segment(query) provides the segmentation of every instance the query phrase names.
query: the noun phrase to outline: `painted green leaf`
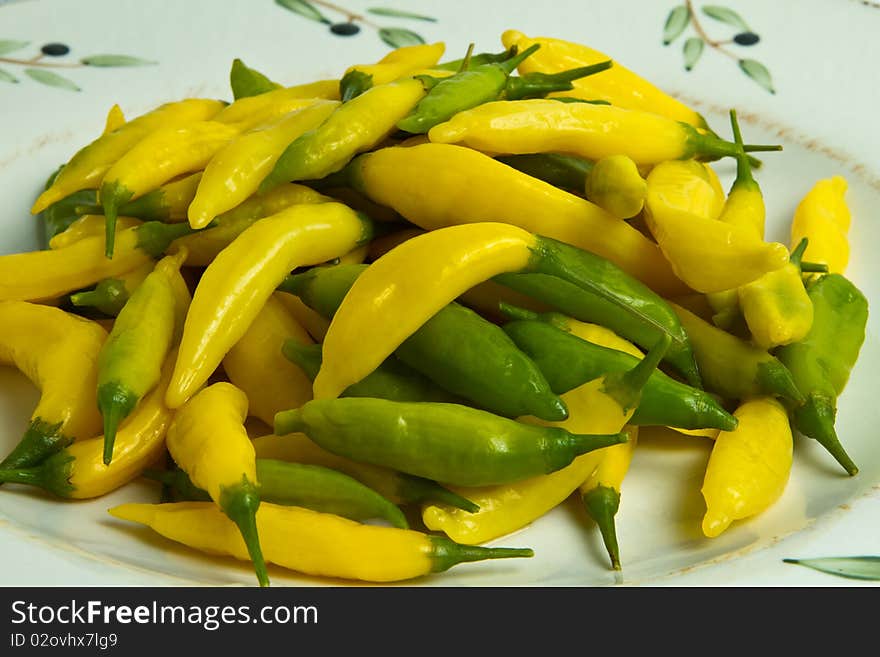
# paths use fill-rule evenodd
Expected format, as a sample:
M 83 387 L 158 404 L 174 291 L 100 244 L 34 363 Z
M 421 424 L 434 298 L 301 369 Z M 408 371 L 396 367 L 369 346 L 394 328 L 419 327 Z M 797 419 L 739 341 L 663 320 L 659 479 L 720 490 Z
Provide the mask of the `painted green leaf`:
M 691 37 L 685 41 L 683 48 L 684 64 L 686 70 L 689 71 L 693 69 L 703 52 L 705 43 L 701 38 L 695 37 Z
M 703 12 L 709 17 L 718 21 L 728 24 L 746 31 L 750 31 L 749 27 L 739 14 L 731 9 L 722 6 L 708 5 L 701 8 Z
M 880 556 L 855 556 L 853 557 L 831 557 L 808 559 L 782 559 L 786 563 L 798 564 L 821 572 L 851 579 L 866 580 L 880 580 Z
M 393 48 L 423 44 L 425 43 L 424 39 L 418 34 L 410 30 L 399 28 L 381 28 L 379 31 L 380 38 L 388 45 Z
M 14 76 L 8 72 L 3 69 L 0 69 L 0 81 L 10 83 L 17 83 L 18 79 Z
M 669 14 L 665 23 L 663 33 L 663 44 L 668 45 L 678 37 L 686 28 L 690 20 L 690 9 L 685 5 L 681 5 L 672 9 Z
M 306 0 L 275 0 L 278 5 L 288 10 L 315 21 L 327 24 L 333 23 L 326 17 L 311 3 Z
M 105 67 L 124 67 L 154 65 L 158 63 L 157 62 L 136 57 L 124 55 L 100 54 L 82 58 L 80 62 L 88 66 Z
M 75 91 L 82 90 L 72 81 L 52 71 L 36 68 L 28 68 L 23 72 L 32 79 L 45 85 Z
M 371 14 L 400 18 L 405 18 L 432 22 L 436 22 L 437 19 L 432 17 L 407 11 L 389 8 L 370 8 L 366 11 Z
M 26 41 L 10 40 L 0 40 L 0 55 L 4 55 L 15 51 L 27 46 L 30 42 Z
M 769 70 L 761 63 L 756 60 L 750 59 L 742 59 L 738 62 L 741 70 L 749 77 L 772 94 L 776 94 L 772 83 L 772 79 Z

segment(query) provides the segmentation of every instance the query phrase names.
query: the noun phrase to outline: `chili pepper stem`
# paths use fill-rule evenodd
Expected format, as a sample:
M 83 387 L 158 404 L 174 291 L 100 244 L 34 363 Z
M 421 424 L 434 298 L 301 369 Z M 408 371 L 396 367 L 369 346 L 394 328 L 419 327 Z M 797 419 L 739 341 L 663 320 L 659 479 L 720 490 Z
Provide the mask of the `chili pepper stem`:
M 399 492 L 401 496 L 408 501 L 419 504 L 423 502 L 438 503 L 461 509 L 475 514 L 480 509 L 478 505 L 431 480 L 404 474 L 402 478 L 402 488 Z
M 735 109 L 730 109 L 730 120 L 735 144 L 741 150 L 735 157 L 737 164 L 736 185 L 748 187 L 755 187 L 756 183 L 752 175 L 750 163 L 746 153 Z
M 442 572 L 459 563 L 494 559 L 515 558 L 528 558 L 534 556 L 534 551 L 530 548 L 492 548 L 474 545 L 459 544 L 445 537 L 437 536 L 430 536 L 429 539 L 433 548 L 431 556 L 432 566 L 432 572 Z
M 802 261 L 800 264 L 800 268 L 802 273 L 828 273 L 829 269 L 827 264 L 810 262 Z
M 64 452 L 57 452 L 40 463 L 32 467 L 16 468 L 0 468 L 0 483 L 15 483 L 34 486 L 61 497 L 69 497 L 73 490 L 69 479 L 75 458 Z
M 501 67 L 508 75 L 514 71 L 523 61 L 529 57 L 540 48 L 540 44 L 536 43 L 526 49 L 500 64 Z
M 634 367 L 620 375 L 609 375 L 605 377 L 604 386 L 604 392 L 616 400 L 626 412 L 637 405 L 641 395 L 641 391 L 665 355 L 671 343 L 671 337 L 667 334 L 661 334 L 660 339 Z
M 459 69 L 459 72 L 467 71 L 469 69 L 472 55 L 475 45 L 472 41 L 468 47 L 465 55 L 461 62 L 461 65 Z
M 803 255 L 808 245 L 808 237 L 803 237 L 789 256 L 789 261 L 803 271 L 802 264 L 803 266 L 802 259 Z
M 50 455 L 66 447 L 73 440 L 58 432 L 62 423 L 50 424 L 39 419 L 32 421 L 18 445 L 0 463 L 0 469 L 6 470 L 11 469 L 25 468 L 39 464 Z
M 116 226 L 119 206 L 131 198 L 132 193 L 115 182 L 102 186 L 100 196 L 101 204 L 103 208 L 105 219 L 105 254 L 107 258 L 112 258 L 114 251 Z
M 836 413 L 833 404 L 816 395 L 811 395 L 805 404 L 795 411 L 802 418 L 807 418 L 812 429 L 810 437 L 816 440 L 843 468 L 849 476 L 855 476 L 860 470 L 847 453 L 841 443 L 834 427 Z
M 222 490 L 220 498 L 220 506 L 223 511 L 238 527 L 252 561 L 260 587 L 269 587 L 269 580 L 265 561 L 261 549 L 256 521 L 256 513 L 260 503 L 260 498 L 255 486 L 244 477 L 242 483 Z
M 118 426 L 134 409 L 137 404 L 138 397 L 116 383 L 109 383 L 99 387 L 98 394 L 98 406 L 103 418 L 104 430 L 103 461 L 106 466 L 110 464 Z
M 586 510 L 590 516 L 597 524 L 614 570 L 620 570 L 621 566 L 619 549 L 614 518 L 619 508 L 620 495 L 614 488 L 601 485 L 582 495 L 582 501 Z

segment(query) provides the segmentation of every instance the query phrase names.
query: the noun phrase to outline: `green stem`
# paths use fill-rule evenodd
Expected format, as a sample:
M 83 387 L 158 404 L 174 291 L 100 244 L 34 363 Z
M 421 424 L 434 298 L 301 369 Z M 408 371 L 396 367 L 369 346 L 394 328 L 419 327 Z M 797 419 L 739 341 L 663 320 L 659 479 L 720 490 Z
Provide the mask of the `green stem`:
M 432 572 L 442 572 L 460 563 L 494 559 L 515 558 L 529 558 L 535 554 L 531 548 L 491 548 L 480 546 L 459 544 L 445 537 L 437 536 L 428 536 L 433 549 L 430 555 L 432 563 Z
M 852 477 L 860 471 L 857 466 L 846 452 L 837 435 L 835 425 L 836 408 L 833 402 L 822 396 L 811 394 L 803 405 L 797 408 L 794 413 L 795 427 L 803 434 L 816 440 L 841 466 Z
M 540 48 L 540 44 L 535 43 L 524 51 L 505 61 L 500 64 L 501 68 L 509 75 L 518 67 L 518 65 L 530 56 Z
M 258 581 L 261 587 L 269 586 L 269 580 L 265 561 L 261 549 L 256 521 L 256 513 L 260 504 L 260 497 L 255 485 L 243 477 L 241 483 L 222 489 L 219 502 L 221 509 L 238 527 L 252 561 Z
M 73 442 L 73 438 L 65 436 L 60 430 L 63 423 L 49 423 L 37 418 L 32 421 L 21 440 L 5 459 L 0 464 L 0 469 L 17 469 L 26 468 L 37 465 L 50 456 Z
M 405 501 L 418 504 L 424 502 L 439 503 L 470 512 L 475 513 L 481 509 L 478 505 L 431 480 L 402 473 L 400 477 L 400 485 L 397 493 Z
M 659 340 L 633 368 L 621 374 L 614 373 L 606 376 L 604 380 L 603 391 L 617 401 L 626 413 L 639 404 L 642 390 L 670 347 L 671 340 L 668 334 L 661 334 Z
M 599 529 L 614 570 L 621 570 L 620 556 L 615 524 L 615 516 L 619 508 L 620 496 L 618 492 L 611 487 L 600 485 L 582 495 L 582 501 L 587 512 L 596 523 Z
M 129 298 L 128 292 L 123 281 L 112 278 L 101 280 L 94 289 L 80 292 L 70 295 L 70 302 L 77 307 L 94 307 L 106 315 L 117 316 Z

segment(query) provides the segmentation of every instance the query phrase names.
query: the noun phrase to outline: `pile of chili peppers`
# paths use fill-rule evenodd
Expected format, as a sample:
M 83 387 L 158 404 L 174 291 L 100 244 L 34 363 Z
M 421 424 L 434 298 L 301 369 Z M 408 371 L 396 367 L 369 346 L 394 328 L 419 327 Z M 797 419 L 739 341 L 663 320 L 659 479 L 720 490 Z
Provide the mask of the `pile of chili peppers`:
M 284 87 L 236 59 L 230 74 L 233 101 L 185 97 L 128 120 L 114 105 L 104 131 L 53 174 L 31 210 L 42 218 L 47 240 L 44 250 L 0 256 L 0 360 L 21 369 L 41 390 L 41 398 L 20 441 L 0 464 L 0 482 L 34 485 L 62 498 L 95 498 L 142 477 L 162 484 L 161 498 L 110 508 L 114 517 L 147 525 L 174 542 L 251 561 L 260 585 L 269 585 L 268 563 L 313 575 L 381 582 L 415 579 L 468 561 L 532 556 L 531 549 L 484 546 L 534 521 L 572 496 L 582 499 L 585 531 L 600 530 L 613 569 L 622 568 L 614 520 L 641 426 L 672 427 L 686 440 L 714 440 L 705 473 L 703 533 L 709 538 L 773 505 L 789 481 L 796 435 L 817 440 L 849 476 L 859 471 L 835 431 L 836 408 L 865 336 L 867 300 L 846 276 L 850 217 L 841 176 L 818 181 L 794 212 L 789 246 L 764 240 L 765 207 L 752 153 L 782 148 L 744 143 L 734 110 L 730 114 L 733 141 L 724 140 L 694 111 L 603 54 L 583 45 L 509 30 L 501 36 L 505 50 L 443 61 L 444 43 L 401 47 L 374 64 L 352 66 L 339 78 Z M 710 162 L 733 157 L 737 179 L 725 193 Z

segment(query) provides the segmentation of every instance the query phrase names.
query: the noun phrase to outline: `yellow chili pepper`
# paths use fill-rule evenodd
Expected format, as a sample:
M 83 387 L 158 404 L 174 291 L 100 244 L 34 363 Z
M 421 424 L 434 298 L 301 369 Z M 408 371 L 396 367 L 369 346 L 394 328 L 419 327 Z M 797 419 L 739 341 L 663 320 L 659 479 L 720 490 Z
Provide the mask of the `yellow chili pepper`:
M 221 101 L 208 99 L 192 98 L 161 105 L 155 109 L 124 124 L 120 128 L 102 136 L 78 151 L 64 167 L 51 186 L 39 196 L 31 209 L 32 214 L 40 213 L 50 205 L 75 192 L 85 189 L 97 189 L 106 173 L 115 162 L 146 136 L 160 127 L 180 126 L 190 122 L 208 120 L 219 112 L 225 104 Z
M 333 199 L 305 186 L 289 182 L 264 195 L 253 195 L 236 207 L 215 218 L 209 227 L 176 240 L 173 246 L 185 246 L 189 252 L 187 264 L 191 266 L 208 266 L 224 248 L 230 245 L 237 236 L 259 219 L 275 214 L 294 205 L 323 203 Z
M 636 229 L 586 200 L 505 165 L 484 154 L 465 147 L 439 144 L 380 149 L 357 158 L 348 170 L 353 186 L 378 203 L 394 208 L 409 221 L 426 230 L 434 230 L 445 226 L 475 222 L 503 222 L 568 243 L 606 258 L 664 296 L 682 294 L 687 288 L 676 276 L 657 246 Z
M 584 193 L 586 197 L 616 217 L 627 219 L 634 217 L 643 209 L 647 186 L 636 165 L 630 158 L 624 155 L 611 155 L 597 161 L 586 178 Z
M 51 250 L 64 248 L 86 237 L 99 236 L 103 237 L 105 233 L 105 219 L 103 215 L 95 214 L 85 214 L 74 221 L 67 229 L 51 238 L 48 245 Z M 119 216 L 117 223 L 116 230 L 123 230 L 139 225 L 143 222 L 137 218 L 126 216 Z
M 339 100 L 339 80 L 321 80 L 314 82 L 276 89 L 265 93 L 241 98 L 224 108 L 221 113 L 216 115 L 215 119 L 231 125 L 249 123 L 256 117 L 258 123 L 266 120 L 267 108 L 278 107 L 293 101 L 314 99 Z
M 234 524 L 252 561 L 261 586 L 268 586 L 269 582 L 264 559 L 261 550 L 256 514 L 260 505 L 254 448 L 243 424 L 248 412 L 248 400 L 245 394 L 232 384 L 222 382 L 211 385 L 198 393 L 176 412 L 167 433 L 166 441 L 168 450 L 177 465 L 188 474 L 193 484 L 207 492 L 218 507 Z
M 621 485 L 628 471 L 636 445 L 639 431 L 637 426 L 627 426 L 625 430 L 628 436 L 627 442 L 603 449 L 601 461 L 587 480 L 578 487 L 584 507 L 599 527 L 605 546 L 610 558 L 613 570 L 621 570 L 620 554 L 614 518 L 619 508 Z
M 12 254 L 0 256 L 0 300 L 26 300 L 33 301 L 57 298 L 65 294 L 91 286 L 102 280 L 119 276 L 146 264 L 163 253 L 174 238 L 191 230 L 186 224 L 165 224 L 158 222 L 148 222 L 119 231 L 117 255 L 112 260 L 104 256 L 105 240 L 103 236 L 86 237 L 64 248 Z
M 153 190 L 178 175 L 203 169 L 217 151 L 231 140 L 240 132 L 238 128 L 216 121 L 201 121 L 182 126 L 160 128 L 148 135 L 112 165 L 103 178 L 99 195 L 106 221 L 106 256 L 112 257 L 114 248 L 115 226 L 118 208 L 124 203 L 136 199 Z
M 677 211 L 687 212 L 708 220 L 718 220 L 724 207 L 726 197 L 717 175 L 708 163 L 704 163 L 693 160 L 672 160 L 653 168 L 650 173 L 653 193 L 661 199 L 664 206 Z
M 312 397 L 311 381 L 300 368 L 281 355 L 281 347 L 285 340 L 292 338 L 303 344 L 312 344 L 312 340 L 306 331 L 287 310 L 280 298 L 288 295 L 278 292 L 269 297 L 243 336 L 228 352 L 222 361 L 224 370 L 230 381 L 247 395 L 249 402 L 249 414 L 272 426 L 275 414 L 283 410 L 299 407 Z
M 0 469 L 0 480 L 38 486 L 60 497 L 75 499 L 88 499 L 102 496 L 119 488 L 138 477 L 147 468 L 155 464 L 165 451 L 165 435 L 172 418 L 172 412 L 164 406 L 164 393 L 171 374 L 173 362 L 172 358 L 166 361 L 160 381 L 121 426 L 116 438 L 113 460 L 109 466 L 103 463 L 104 437 L 100 436 L 77 441 L 32 467 L 12 470 Z
M 244 231 L 208 265 L 199 282 L 185 324 L 177 363 L 166 401 L 171 408 L 178 408 L 201 387 L 220 363 L 227 352 L 245 333 L 265 301 L 289 273 L 297 267 L 322 263 L 343 255 L 370 239 L 372 229 L 369 220 L 338 202 L 293 206 L 273 215 L 260 219 Z
M 394 49 L 374 64 L 349 66 L 340 82 L 342 92 L 341 96 L 344 101 L 362 93 L 371 87 L 391 82 L 410 75 L 417 74 L 436 65 L 445 51 L 445 44 L 441 42 L 430 44 L 420 44 L 402 47 Z
M 97 358 L 108 333 L 99 325 L 54 307 L 17 301 L 0 302 L 0 363 L 14 365 L 37 386 L 41 393 L 40 399 L 32 415 L 30 425 L 21 441 L 0 464 L 2 468 L 28 467 L 37 463 L 54 451 L 76 439 L 88 438 L 99 432 L 102 425 L 96 402 Z
M 809 242 L 803 257 L 805 261 L 826 264 L 830 273 L 844 273 L 848 263 L 850 249 L 848 237 L 851 221 L 851 213 L 845 198 L 848 185 L 846 179 L 838 175 L 830 178 L 819 180 L 801 200 L 796 209 L 791 227 L 791 245 L 793 249 L 804 238 L 808 238 Z
M 105 127 L 102 136 L 110 133 L 121 127 L 126 121 L 124 114 L 118 104 L 114 104 L 108 112 L 105 122 Z
M 688 159 L 712 160 L 737 154 L 737 146 L 709 133 L 701 132 L 689 125 L 653 113 L 612 106 L 586 103 L 564 103 L 551 99 L 512 100 L 494 101 L 457 113 L 449 120 L 430 129 L 428 136 L 432 143 L 455 143 L 493 154 L 564 153 L 595 161 L 613 155 L 626 155 L 639 165 L 652 165 L 669 160 Z M 745 150 L 781 150 L 779 146 L 747 145 Z
M 240 135 L 216 153 L 207 165 L 195 196 L 188 208 L 187 215 L 190 225 L 195 228 L 202 228 L 217 216 L 234 208 L 254 194 L 265 176 L 270 172 L 287 145 L 302 134 L 320 125 L 339 105 L 338 101 L 317 100 L 280 117 L 274 121 Z
M 728 290 L 753 281 L 766 273 L 783 267 L 788 261 L 788 249 L 782 244 L 765 242 L 754 234 L 751 228 L 723 222 L 710 220 L 683 209 L 665 204 L 665 195 L 669 180 L 663 174 L 666 162 L 656 166 L 648 176 L 648 191 L 645 209 L 646 223 L 678 276 L 695 290 L 706 293 Z
M 704 118 L 697 112 L 615 61 L 612 68 L 600 74 L 572 81 L 574 90 L 553 95 L 567 96 L 589 100 L 603 100 L 620 107 L 651 112 L 701 128 L 708 128 Z M 577 67 L 595 64 L 610 59 L 608 56 L 585 45 L 548 37 L 529 37 L 516 30 L 507 30 L 501 35 L 502 42 L 507 49 L 516 46 L 521 51 L 537 43 L 541 46 L 539 50 L 519 65 L 518 69 L 521 74 L 535 72 L 554 73 Z
M 424 506 L 421 518 L 428 529 L 443 532 L 455 541 L 468 544 L 483 543 L 521 528 L 537 519 L 558 505 L 587 480 L 602 460 L 608 447 L 577 457 L 571 464 L 556 472 L 503 485 L 474 488 L 451 488 L 457 493 L 476 503 L 481 508 L 473 513 L 434 504 Z M 571 432 L 591 434 L 620 431 L 637 407 L 641 389 L 669 346 L 669 337 L 664 335 L 659 344 L 635 368 L 621 375 L 610 375 L 590 381 L 562 395 L 570 410 L 569 418 L 561 422 L 548 422 L 532 417 L 522 417 L 520 421 L 547 426 L 559 426 Z
M 792 463 L 792 435 L 786 410 L 778 401 L 769 397 L 759 397 L 744 401 L 734 413 L 740 422 L 733 432 L 721 432 L 714 443 L 705 474 L 702 493 L 708 507 L 702 523 L 703 533 L 708 537 L 717 537 L 735 520 L 747 518 L 765 510 L 781 496 L 788 481 Z
M 266 503 L 260 506 L 256 520 L 267 561 L 304 574 L 376 582 L 389 582 L 407 580 L 442 571 L 462 562 L 490 559 L 533 556 L 531 549 L 495 548 L 457 545 L 445 538 L 394 527 L 364 524 L 338 516 L 293 506 L 282 506 Z M 241 559 L 248 558 L 245 546 L 232 523 L 210 504 L 202 502 L 182 502 L 162 505 L 126 504 L 109 509 L 112 516 L 149 526 L 165 537 L 212 554 L 225 554 Z

